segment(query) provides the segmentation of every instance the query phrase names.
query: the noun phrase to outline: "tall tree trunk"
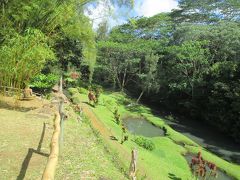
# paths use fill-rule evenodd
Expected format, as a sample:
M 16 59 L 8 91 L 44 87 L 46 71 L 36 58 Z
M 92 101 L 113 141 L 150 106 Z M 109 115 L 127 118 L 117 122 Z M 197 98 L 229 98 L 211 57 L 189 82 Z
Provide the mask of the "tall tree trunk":
M 125 86 L 125 83 L 127 71 L 127 68 L 125 68 L 124 73 L 124 74 L 122 81 L 121 90 L 122 92 Z
M 114 76 L 113 81 L 113 88 L 115 91 L 116 87 L 116 80 Z
M 139 102 L 144 93 L 144 89 L 139 96 L 136 102 L 136 103 L 140 103 Z
M 121 82 L 118 76 L 118 74 L 116 77 L 118 85 L 121 91 L 123 91 L 122 83 Z

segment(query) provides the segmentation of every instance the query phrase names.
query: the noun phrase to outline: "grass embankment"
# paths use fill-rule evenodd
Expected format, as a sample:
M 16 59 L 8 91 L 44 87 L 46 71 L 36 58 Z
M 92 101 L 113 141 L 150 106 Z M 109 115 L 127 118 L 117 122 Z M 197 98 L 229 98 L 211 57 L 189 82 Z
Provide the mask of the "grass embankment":
M 215 163 L 224 171 L 231 176 L 237 178 L 235 179 L 240 179 L 240 166 L 232 164 L 208 152 L 190 139 L 180 133 L 177 132 L 167 125 L 161 118 L 154 116 L 149 108 L 142 106 L 126 106 L 132 102 L 129 98 L 123 94 L 119 93 L 113 93 L 110 92 L 101 94 L 99 105 L 92 109 L 95 114 L 98 118 L 114 136 L 120 139 L 122 132 L 120 126 L 115 123 L 113 115 L 114 107 L 118 107 L 119 111 L 122 116 L 137 116 L 142 115 L 149 121 L 158 126 L 162 128 L 164 126 L 167 130 L 168 135 L 164 137 L 158 137 L 150 138 L 154 143 L 156 147 L 153 151 L 149 151 L 136 145 L 132 140 L 134 138 L 133 135 L 129 134 L 129 141 L 125 142 L 122 146 L 129 154 L 132 148 L 137 147 L 139 155 L 139 164 L 143 166 L 140 167 L 145 167 L 147 174 L 147 179 L 167 179 L 181 178 L 184 179 L 192 179 L 191 173 L 187 162 L 182 155 L 188 152 L 195 153 L 201 150 L 204 158 Z M 86 91 L 81 91 L 82 93 L 78 95 L 82 102 L 88 102 Z M 129 163 L 129 159 L 125 159 L 125 167 Z M 121 149 L 118 148 L 117 150 L 121 157 Z M 71 91 L 75 91 L 72 88 Z
M 64 131 L 64 137 L 63 148 L 61 151 L 59 159 L 58 167 L 55 179 L 108 179 L 114 179 L 114 177 L 119 177 L 120 180 L 127 179 L 121 172 L 117 167 L 118 166 L 114 161 L 112 155 L 108 153 L 105 149 L 101 139 L 98 136 L 97 132 L 92 130 L 90 126 L 88 121 L 84 117 L 84 121 L 78 122 L 74 119 L 70 119 L 65 122 Z
M 29 179 L 40 180 L 41 178 L 47 162 L 50 149 L 49 144 L 50 144 L 53 131 L 53 117 L 54 111 L 48 101 L 35 99 L 31 101 L 20 101 L 16 102 L 14 98 L 0 96 L 0 143 L 0 180 L 18 179 L 16 180 Z M 86 120 L 80 123 L 77 122 L 77 116 L 73 110 L 69 105 L 65 104 L 65 111 L 70 119 L 65 121 L 64 134 L 64 142 L 60 154 L 55 179 L 107 179 L 117 177 L 120 179 L 126 179 L 123 173 L 119 170 L 117 165 L 114 161 L 112 155 L 106 151 L 102 142 L 98 135 L 94 133 L 89 124 Z

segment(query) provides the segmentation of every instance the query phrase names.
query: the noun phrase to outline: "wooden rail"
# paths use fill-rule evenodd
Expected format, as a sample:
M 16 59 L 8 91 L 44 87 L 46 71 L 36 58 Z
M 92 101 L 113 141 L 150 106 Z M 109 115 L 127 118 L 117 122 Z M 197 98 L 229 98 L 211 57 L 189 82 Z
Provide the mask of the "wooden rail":
M 25 89 L 21 89 L 12 87 L 4 86 L 0 86 L 0 88 L 3 88 L 15 90 L 15 91 L 20 90 L 22 93 L 24 90 Z M 44 95 L 39 93 L 33 92 L 31 93 L 37 96 L 41 96 L 41 97 Z
M 59 92 L 58 97 L 59 101 L 59 105 L 57 109 L 54 114 L 54 129 L 51 141 L 50 150 L 50 154 L 48 158 L 47 164 L 44 171 L 42 176 L 42 180 L 54 180 L 55 173 L 58 161 L 59 153 L 63 143 L 63 135 L 64 119 L 65 115 L 63 111 L 64 109 L 63 105 L 64 103 L 64 97 L 62 87 L 62 77 L 61 77 L 59 85 Z M 4 86 L 0 86 L 0 90 L 2 88 L 6 89 L 5 90 L 5 92 L 9 92 L 7 90 L 18 91 L 23 92 L 24 90 L 25 89 L 21 89 L 12 87 Z M 42 97 L 44 95 L 37 93 L 33 92 L 31 93 L 37 96 L 41 96 Z
M 54 180 L 55 172 L 58 161 L 59 151 L 59 140 L 61 128 L 60 125 L 60 118 L 61 120 L 60 113 L 58 112 L 55 113 L 54 124 L 54 130 L 51 142 L 51 149 L 47 164 L 42 177 L 42 180 Z
M 60 148 L 62 148 L 63 140 L 63 135 L 64 119 L 65 115 L 63 111 L 64 110 L 63 106 L 64 102 L 64 97 L 62 87 L 62 78 L 61 76 L 59 87 L 59 92 L 58 96 L 59 102 L 58 110 L 55 113 L 54 126 L 54 130 L 51 142 L 51 146 L 50 153 L 47 164 L 42 177 L 42 180 L 54 180 L 55 173 L 58 161 L 59 151 L 60 153 Z

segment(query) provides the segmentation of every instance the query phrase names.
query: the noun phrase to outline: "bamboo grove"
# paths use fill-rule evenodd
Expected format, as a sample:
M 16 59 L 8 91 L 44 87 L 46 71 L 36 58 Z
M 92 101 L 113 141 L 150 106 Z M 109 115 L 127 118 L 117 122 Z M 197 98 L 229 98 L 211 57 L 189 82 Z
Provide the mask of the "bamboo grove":
M 86 1 L 59 1 L 55 0 L 51 1 L 47 0 L 40 1 L 36 0 L 30 1 L 25 0 L 23 1 L 18 0 L 8 1 L 1 1 L 0 16 L 0 78 L 0 86 L 9 86 L 17 88 L 23 88 L 28 85 L 31 79 L 32 78 L 41 72 L 41 71 L 47 63 L 51 63 L 55 61 L 57 63 L 58 59 L 57 55 L 59 50 L 55 48 L 60 39 L 67 38 L 81 42 L 83 47 L 84 59 L 90 64 L 94 63 L 96 51 L 95 50 L 94 33 L 89 19 L 83 15 L 83 5 Z

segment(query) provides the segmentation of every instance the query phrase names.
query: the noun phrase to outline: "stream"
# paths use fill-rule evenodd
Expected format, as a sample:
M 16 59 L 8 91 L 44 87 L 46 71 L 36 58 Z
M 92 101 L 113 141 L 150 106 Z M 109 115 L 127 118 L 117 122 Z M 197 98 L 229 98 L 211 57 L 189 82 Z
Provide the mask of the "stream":
M 164 136 L 164 132 L 161 128 L 154 126 L 154 125 L 143 118 L 139 117 L 140 118 L 132 117 L 125 117 L 127 118 L 123 118 L 123 121 L 124 125 L 128 130 L 131 134 L 144 136 L 147 137 L 151 137 Z M 213 148 L 217 148 L 217 147 L 222 145 L 223 146 L 222 142 L 218 142 L 220 144 L 217 144 L 213 142 L 208 140 L 206 144 L 206 139 L 200 138 L 196 135 L 192 135 L 194 134 L 189 132 L 192 132 L 190 131 L 199 132 L 194 130 L 192 125 L 190 129 L 187 125 L 184 126 L 177 123 L 178 122 L 167 121 L 167 122 L 170 126 L 184 134 L 194 140 L 200 144 L 208 146 L 209 150 L 216 150 Z M 231 180 L 233 179 L 218 169 L 217 170 L 217 179 L 220 180 Z M 222 149 L 221 148 L 220 152 L 223 152 L 225 159 L 227 156 L 227 158 L 231 157 L 231 154 L 236 152 L 228 150 Z M 210 132 L 215 134 L 216 132 L 210 130 L 206 128 L 204 132 L 200 132 L 202 133 L 206 132 L 205 136 L 209 135 L 213 135 L 214 134 L 209 134 Z M 191 161 L 192 155 L 186 155 L 185 158 L 190 165 Z M 210 171 L 208 168 L 206 177 L 209 179 L 215 178 L 210 176 Z M 224 146 L 224 147 L 231 148 L 234 144 L 227 143 L 229 144 Z M 221 139 L 222 135 L 214 138 L 218 138 Z M 213 139 L 217 141 L 217 139 Z M 239 153 L 239 150 L 238 152 L 235 153 Z M 216 154 L 219 153 L 218 151 Z
M 172 121 L 164 119 L 167 124 L 175 130 L 183 134 L 211 152 L 224 159 L 228 161 L 233 163 L 240 164 L 240 144 L 237 143 L 232 139 L 219 131 L 213 127 L 208 125 L 201 122 L 194 121 L 188 120 L 182 118 L 181 120 L 176 120 Z M 163 136 L 163 131 L 159 128 L 154 126 L 150 123 L 142 118 L 125 118 L 124 123 L 127 127 L 129 131 L 137 135 L 141 135 L 149 137 L 159 136 Z
M 161 118 L 171 127 L 175 130 L 183 134 L 211 152 L 224 159 L 230 162 L 240 165 L 240 144 L 233 141 L 234 140 L 218 130 L 217 129 L 202 122 L 193 121 L 189 120 L 183 118 L 172 121 L 162 118 L 158 111 L 154 111 L 155 115 Z M 149 137 L 156 136 L 156 134 L 163 135 L 163 131 L 159 128 L 154 126 L 150 123 L 145 120 L 140 118 L 140 121 L 136 123 L 136 118 L 125 118 L 125 124 L 130 131 L 134 131 L 135 134 Z
M 226 160 L 233 163 L 240 164 L 240 144 L 239 144 L 235 142 L 230 138 L 213 127 L 210 126 L 200 122 L 188 120 L 180 119 L 182 120 L 177 120 L 173 121 L 165 120 L 165 122 L 175 130 L 183 134 L 191 139 L 205 148 L 209 151 Z
M 128 117 L 123 119 L 124 126 L 126 127 L 131 134 L 139 135 L 147 137 L 151 137 L 164 136 L 164 131 L 160 128 L 153 125 L 149 122 L 143 118 L 138 118 Z

